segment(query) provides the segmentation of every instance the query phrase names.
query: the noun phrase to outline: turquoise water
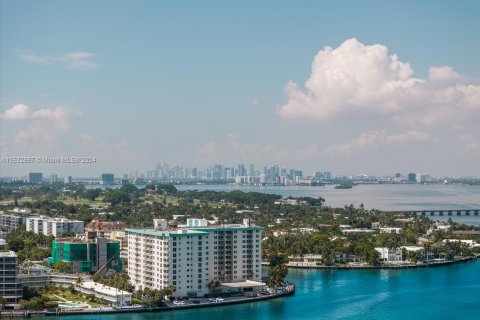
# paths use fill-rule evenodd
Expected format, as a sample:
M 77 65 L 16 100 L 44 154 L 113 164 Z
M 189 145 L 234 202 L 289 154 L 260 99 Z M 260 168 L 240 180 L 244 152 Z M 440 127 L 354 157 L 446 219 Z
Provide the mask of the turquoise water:
M 287 320 L 300 319 L 447 319 L 480 319 L 480 261 L 428 269 L 406 270 L 390 270 L 354 271 L 350 270 L 334 271 L 306 270 L 291 270 L 288 279 L 298 284 L 295 296 L 261 302 L 215 308 L 158 313 L 71 317 L 62 319 L 80 320 L 85 319 L 120 320 L 124 319 L 147 320 L 161 319 L 170 320 L 214 320 L 263 319 Z

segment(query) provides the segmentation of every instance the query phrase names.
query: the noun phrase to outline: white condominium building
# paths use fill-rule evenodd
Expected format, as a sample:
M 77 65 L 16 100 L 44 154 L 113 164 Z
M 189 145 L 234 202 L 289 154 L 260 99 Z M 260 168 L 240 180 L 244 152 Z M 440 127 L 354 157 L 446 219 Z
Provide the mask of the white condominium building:
M 76 234 L 84 232 L 84 222 L 77 220 L 71 220 L 63 218 L 54 218 L 42 216 L 38 217 L 34 217 L 26 218 L 26 231 L 33 232 L 39 234 L 43 234 L 47 236 L 52 235 L 56 237 L 65 234 Z
M 128 236 L 128 273 L 136 289 L 150 288 L 159 289 L 172 285 L 176 287 L 175 296 L 202 296 L 208 293 L 208 285 L 211 281 L 228 282 L 237 282 L 261 279 L 261 241 L 263 228 L 251 225 L 247 219 L 241 224 L 236 224 L 208 226 L 206 220 L 198 219 L 188 219 L 187 224 L 174 229 L 168 228 L 166 220 L 155 220 L 155 229 L 125 229 Z
M 7 213 L 2 212 L 4 211 L 0 211 L 0 229 L 8 231 L 12 230 L 16 230 L 19 226 L 25 223 L 26 219 L 26 218 L 27 217 L 18 215 L 18 213 L 13 214 Z
M 0 239 L 0 295 L 4 300 L 4 304 L 10 307 L 17 307 L 19 302 L 22 297 L 23 292 L 21 283 L 17 276 L 17 254 L 12 251 L 5 251 L 6 244 L 6 240 Z

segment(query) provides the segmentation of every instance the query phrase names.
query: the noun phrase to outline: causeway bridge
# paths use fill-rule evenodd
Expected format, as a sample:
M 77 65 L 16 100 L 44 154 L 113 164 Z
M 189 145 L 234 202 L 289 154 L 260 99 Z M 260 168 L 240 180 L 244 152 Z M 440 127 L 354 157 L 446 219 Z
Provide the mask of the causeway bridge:
M 406 211 L 413 215 L 422 216 L 480 216 L 480 209 L 440 209 L 435 210 L 414 210 Z

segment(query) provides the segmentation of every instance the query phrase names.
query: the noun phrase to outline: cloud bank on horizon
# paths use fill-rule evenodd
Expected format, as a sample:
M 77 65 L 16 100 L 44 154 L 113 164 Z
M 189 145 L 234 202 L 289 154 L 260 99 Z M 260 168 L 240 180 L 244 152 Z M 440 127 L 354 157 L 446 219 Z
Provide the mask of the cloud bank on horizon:
M 447 122 L 454 124 L 473 116 L 478 117 L 480 110 L 480 88 L 479 81 L 459 74 L 448 66 L 430 67 L 427 80 L 414 77 L 414 71 L 409 63 L 402 62 L 396 54 L 390 54 L 387 47 L 380 44 L 366 45 L 353 38 L 344 41 L 338 48 L 326 47 L 317 54 L 313 60 L 310 77 L 305 83 L 304 89 L 291 80 L 284 88 L 289 103 L 279 107 L 278 112 L 282 117 L 291 119 L 302 118 L 312 118 L 322 121 L 329 119 L 365 114 L 386 116 L 396 123 L 410 126 L 423 125 L 429 126 Z
M 25 62 L 42 65 L 59 65 L 65 68 L 69 69 L 84 70 L 95 69 L 99 68 L 99 64 L 95 61 L 96 57 L 94 53 L 82 51 L 76 52 L 72 52 L 61 55 L 52 56 L 50 55 L 40 55 L 33 52 L 27 51 L 16 51 L 15 53 L 17 58 Z
M 61 106 L 53 108 L 44 108 L 33 111 L 26 105 L 22 104 L 17 104 L 6 110 L 0 116 L 0 120 L 6 122 L 16 122 L 17 131 L 13 137 L 7 137 L 7 135 L 1 134 L 1 139 L 2 153 L 7 154 L 17 152 L 31 152 L 46 153 L 54 151 L 56 148 L 60 137 L 70 131 L 71 127 L 71 119 L 81 115 L 81 114 L 66 107 Z

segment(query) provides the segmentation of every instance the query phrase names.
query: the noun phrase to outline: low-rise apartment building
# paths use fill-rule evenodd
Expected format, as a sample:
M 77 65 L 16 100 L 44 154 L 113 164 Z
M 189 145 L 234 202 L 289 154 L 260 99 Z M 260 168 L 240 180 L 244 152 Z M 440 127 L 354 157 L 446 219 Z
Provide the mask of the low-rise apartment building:
M 84 232 L 84 222 L 77 220 L 71 220 L 64 218 L 55 218 L 43 216 L 37 217 L 28 217 L 25 222 L 26 226 L 26 231 L 33 232 L 39 234 L 43 234 L 47 236 L 52 235 L 55 237 L 59 236 L 63 234 L 78 234 Z
M 0 211 L 0 229 L 6 231 L 14 230 L 19 229 L 20 225 L 24 224 L 28 216 L 21 215 L 17 213 L 10 213 L 2 211 Z

